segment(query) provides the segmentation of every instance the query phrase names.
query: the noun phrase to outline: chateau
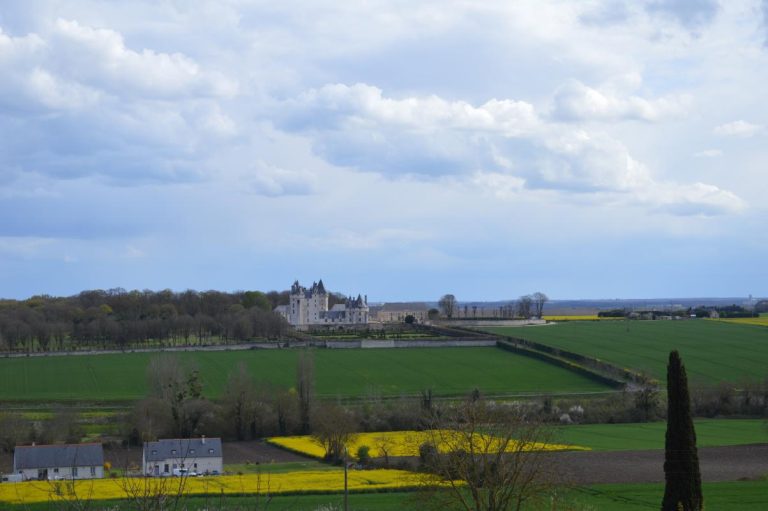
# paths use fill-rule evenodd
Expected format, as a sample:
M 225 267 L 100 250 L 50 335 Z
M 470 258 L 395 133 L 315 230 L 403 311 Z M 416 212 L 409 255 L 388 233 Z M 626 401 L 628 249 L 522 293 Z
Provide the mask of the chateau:
M 326 326 L 367 325 L 369 320 L 369 308 L 367 302 L 367 298 L 360 295 L 356 298 L 348 297 L 344 303 L 336 304 L 329 310 L 329 297 L 321 278 L 320 282 L 313 282 L 311 288 L 307 289 L 295 281 L 291 288 L 289 305 L 281 305 L 275 308 L 275 312 L 279 313 L 293 326 L 300 328 L 306 328 L 310 326 Z

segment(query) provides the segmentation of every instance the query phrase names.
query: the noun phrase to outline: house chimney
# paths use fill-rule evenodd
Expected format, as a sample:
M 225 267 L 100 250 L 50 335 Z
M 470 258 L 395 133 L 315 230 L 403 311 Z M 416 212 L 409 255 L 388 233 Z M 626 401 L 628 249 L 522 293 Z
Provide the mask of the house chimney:
M 202 435 L 201 438 L 201 442 L 204 446 L 205 444 L 205 435 Z

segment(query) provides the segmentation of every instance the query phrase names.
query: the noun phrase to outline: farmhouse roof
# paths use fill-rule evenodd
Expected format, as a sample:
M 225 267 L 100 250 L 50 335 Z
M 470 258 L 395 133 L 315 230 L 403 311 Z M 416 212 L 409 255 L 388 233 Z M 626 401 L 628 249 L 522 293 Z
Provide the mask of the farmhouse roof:
M 16 446 L 14 454 L 14 471 L 26 469 L 65 467 L 82 467 L 99 466 L 104 465 L 103 448 L 101 443 L 83 444 L 46 445 L 32 446 Z
M 222 457 L 222 444 L 220 438 L 193 438 L 191 439 L 161 439 L 156 442 L 144 442 L 144 456 L 146 461 L 161 461 L 167 459 L 202 458 Z

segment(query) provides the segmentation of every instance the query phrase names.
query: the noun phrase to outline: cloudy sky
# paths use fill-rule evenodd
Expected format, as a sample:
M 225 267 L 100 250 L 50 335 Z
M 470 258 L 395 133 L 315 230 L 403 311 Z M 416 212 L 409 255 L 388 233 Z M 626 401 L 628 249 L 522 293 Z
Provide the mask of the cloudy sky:
M 448 291 L 465 300 L 500 300 L 539 290 L 554 298 L 603 298 L 767 295 L 768 219 L 768 0 L 586 1 L 383 2 L 198 0 L 129 2 L 7 0 L 0 9 L 0 296 L 21 298 L 36 294 L 73 294 L 88 288 L 164 289 L 286 289 L 295 278 L 307 283 L 321 277 L 332 291 L 368 294 L 370 301 L 435 299 Z

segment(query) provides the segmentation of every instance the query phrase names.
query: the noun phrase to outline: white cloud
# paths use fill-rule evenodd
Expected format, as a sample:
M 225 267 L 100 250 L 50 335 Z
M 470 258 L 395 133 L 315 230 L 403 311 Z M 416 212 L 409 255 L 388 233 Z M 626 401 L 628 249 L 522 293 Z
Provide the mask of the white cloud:
M 696 152 L 692 155 L 698 158 L 715 158 L 723 156 L 723 151 L 719 149 L 708 149 Z
M 392 98 L 384 95 L 380 89 L 364 84 L 350 86 L 335 84 L 308 91 L 279 105 L 278 110 L 286 114 L 279 124 L 285 129 L 304 133 L 312 138 L 317 152 L 331 163 L 380 172 L 385 175 L 414 174 L 430 178 L 447 175 L 463 176 L 475 185 L 484 184 L 501 195 L 510 196 L 522 189 L 556 190 L 565 193 L 612 193 L 615 201 L 667 207 L 677 202 L 684 204 L 686 213 L 698 204 L 709 214 L 739 211 L 744 205 L 730 192 L 717 193 L 718 188 L 702 190 L 699 186 L 656 179 L 648 168 L 630 154 L 625 145 L 608 134 L 575 125 L 547 121 L 539 116 L 532 104 L 522 101 L 493 99 L 477 106 L 464 101 L 449 101 L 437 96 Z M 630 102 L 607 107 L 601 115 L 644 115 L 649 119 L 657 119 L 665 107 Z
M 50 246 L 53 240 L 47 238 L 23 236 L 16 237 L 4 236 L 0 236 L 0 255 L 14 257 L 30 258 L 39 256 L 45 253 L 46 248 Z
M 603 91 L 589 87 L 578 81 L 573 80 L 558 90 L 555 95 L 552 114 L 555 118 L 567 120 L 592 120 L 605 121 L 628 120 L 638 120 L 654 122 L 668 118 L 681 116 L 689 109 L 690 98 L 683 96 L 676 96 L 648 99 L 633 95 L 621 97 L 608 91 Z
M 316 186 L 316 179 L 313 173 L 303 170 L 289 170 L 263 162 L 259 162 L 247 171 L 242 174 L 241 178 L 247 185 L 246 190 L 257 194 L 272 197 L 291 195 L 306 195 L 314 193 Z
M 747 207 L 744 201 L 730 191 L 722 190 L 715 186 L 701 183 L 685 186 L 676 186 L 662 185 L 653 190 L 653 195 L 644 197 L 650 204 L 654 204 L 660 210 L 679 215 L 695 215 L 714 216 L 729 213 L 739 213 Z
M 147 254 L 142 250 L 132 245 L 127 245 L 125 249 L 123 257 L 131 259 L 137 259 L 146 257 Z
M 738 120 L 717 126 L 714 130 L 715 133 L 722 136 L 747 138 L 751 137 L 763 131 L 764 128 L 760 125 L 755 124 L 742 120 Z
M 395 244 L 399 247 L 410 244 L 427 241 L 435 237 L 427 231 L 416 229 L 385 227 L 363 232 L 346 229 L 335 229 L 322 238 L 316 238 L 310 243 L 323 248 L 357 250 L 370 250 L 377 249 Z
M 147 48 L 137 51 L 127 47 L 121 34 L 111 29 L 87 27 L 73 20 L 57 19 L 51 37 L 55 57 L 63 63 L 62 70 L 66 69 L 88 82 L 106 88 L 115 94 L 122 95 L 131 91 L 137 94 L 164 97 L 182 94 L 205 94 L 217 96 L 231 96 L 237 92 L 237 84 L 215 73 L 205 71 L 197 62 L 180 52 L 169 53 L 159 52 Z
M 28 77 L 28 91 L 30 95 L 37 99 L 46 107 L 53 110 L 76 110 L 96 105 L 102 97 L 98 90 L 56 77 L 47 71 L 36 67 Z
M 314 124 L 334 121 L 338 123 L 391 125 L 426 133 L 446 128 L 501 132 L 508 136 L 513 136 L 531 131 L 537 126 L 538 120 L 532 105 L 523 101 L 501 100 L 493 99 L 478 107 L 463 101 L 447 101 L 435 95 L 423 97 L 407 97 L 403 99 L 384 98 L 382 90 L 374 86 L 359 83 L 351 86 L 343 84 L 333 84 L 310 90 L 281 106 L 288 106 L 293 112 L 292 123 Z M 315 118 L 313 114 L 321 112 L 329 118 L 322 120 Z

